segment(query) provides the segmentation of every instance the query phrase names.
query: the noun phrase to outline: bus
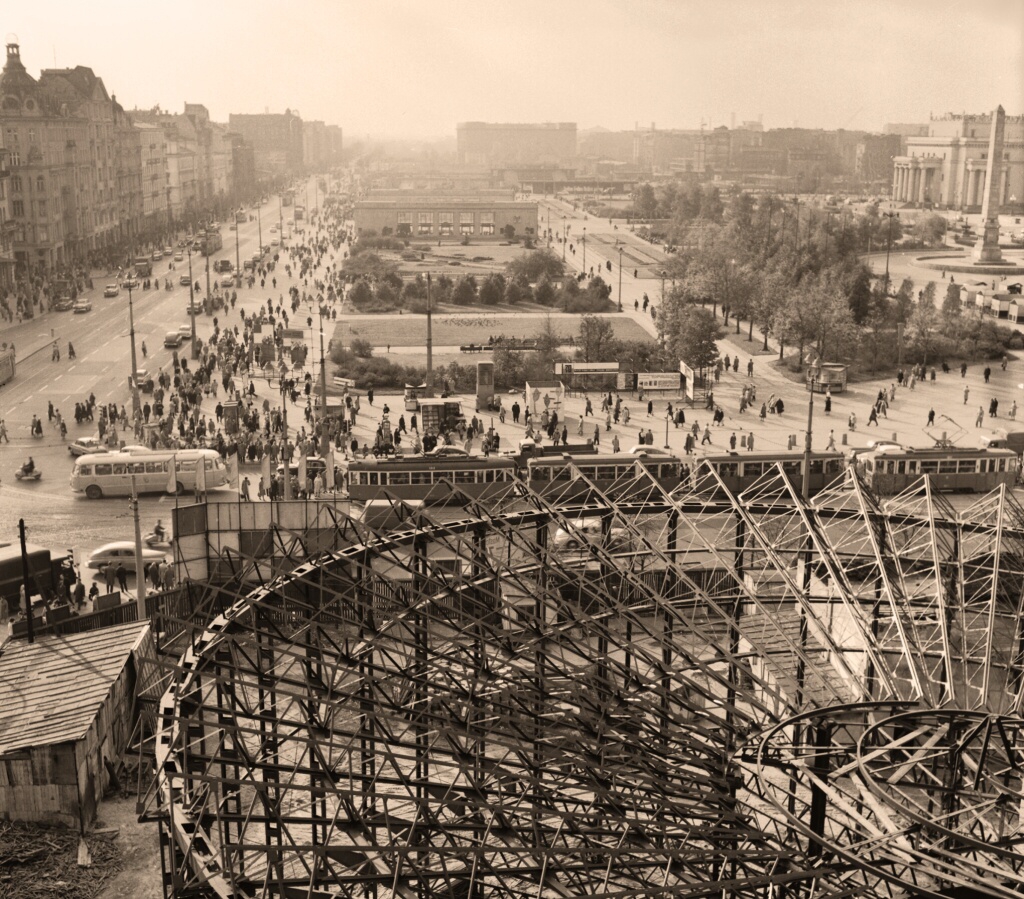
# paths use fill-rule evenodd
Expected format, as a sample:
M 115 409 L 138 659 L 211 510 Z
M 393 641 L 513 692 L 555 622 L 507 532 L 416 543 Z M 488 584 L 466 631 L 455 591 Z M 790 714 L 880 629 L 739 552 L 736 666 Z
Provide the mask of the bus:
M 295 194 L 295 190 L 288 190 L 283 192 L 281 201 L 283 206 L 286 207 L 293 205 Z
M 896 494 L 915 486 L 923 487 L 923 478 L 928 477 L 934 490 L 953 492 L 987 492 L 1001 485 L 1013 488 L 1020 468 L 1017 453 L 1011 449 L 936 447 L 922 449 L 906 448 L 893 444 L 887 444 L 857 455 L 855 463 L 863 479 L 874 492 L 881 495 Z
M 294 210 L 294 218 L 295 222 L 299 222 L 304 220 L 305 216 L 305 207 L 301 205 L 295 205 Z
M 590 489 L 584 478 L 609 497 L 626 501 L 640 501 L 655 491 L 650 483 L 650 477 L 668 493 L 680 484 L 684 465 L 679 457 L 667 453 L 639 451 L 635 453 L 573 455 L 566 452 L 560 456 L 549 455 L 529 458 L 526 463 L 526 478 L 532 490 L 543 495 L 556 496 L 560 499 L 573 499 L 583 495 Z
M 0 387 L 14 378 L 16 371 L 16 366 L 15 351 L 9 348 L 0 351 Z
M 137 450 L 100 454 L 88 454 L 76 458 L 70 481 L 72 491 L 85 494 L 89 499 L 97 499 L 107 496 L 131 496 L 133 475 L 136 493 L 172 492 L 169 487 L 179 494 L 195 489 L 197 467 L 201 459 L 204 463 L 206 488 L 214 489 L 228 483 L 228 473 L 224 462 L 216 451 L 207 449 L 184 449 L 176 451 L 166 450 L 145 451 Z M 176 473 L 172 485 L 170 476 L 172 464 Z
M 456 504 L 458 500 L 445 485 L 449 484 L 473 498 L 484 500 L 507 495 L 515 484 L 516 468 L 513 458 L 493 456 L 440 456 L 420 455 L 394 458 L 370 458 L 349 462 L 344 476 L 349 496 L 354 501 L 365 503 L 392 497 L 407 501 L 420 501 L 428 505 Z
M 221 249 L 223 245 L 223 240 L 220 231 L 212 228 L 206 231 L 201 239 L 200 251 L 202 256 L 209 256 Z
M 153 269 L 152 262 L 148 256 L 136 256 L 133 262 L 133 268 L 137 277 L 142 278 L 147 278 L 152 276 Z
M 765 476 L 778 475 L 779 463 L 798 494 L 803 492 L 804 454 L 795 452 L 779 453 L 744 453 L 730 452 L 704 456 L 696 466 L 691 481 L 694 492 L 704 496 L 720 496 L 724 495 L 714 475 L 718 476 L 731 493 L 738 494 L 749 488 L 758 481 L 764 482 Z M 810 483 L 808 495 L 814 495 L 833 485 L 844 476 L 845 468 L 844 456 L 838 452 L 812 452 L 810 460 Z

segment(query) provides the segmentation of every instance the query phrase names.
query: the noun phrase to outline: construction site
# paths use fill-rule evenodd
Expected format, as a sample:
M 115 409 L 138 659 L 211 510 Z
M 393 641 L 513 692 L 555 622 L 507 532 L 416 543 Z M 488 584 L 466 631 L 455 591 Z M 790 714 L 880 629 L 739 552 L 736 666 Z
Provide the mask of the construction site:
M 154 668 L 131 747 L 140 759 L 139 811 L 159 826 L 165 895 L 179 897 L 543 897 L 586 896 L 881 897 L 1017 896 L 1024 887 L 1021 850 L 1024 510 L 1008 489 L 952 502 L 923 483 L 913 492 L 878 500 L 851 469 L 837 486 L 805 501 L 779 468 L 737 497 L 721 483 L 710 499 L 635 476 L 610 488 L 539 495 L 513 479 L 505 497 L 482 504 L 446 485 L 449 495 L 415 509 L 395 500 L 374 528 L 329 502 L 184 505 L 176 513 L 177 563 L 188 586 L 152 618 Z

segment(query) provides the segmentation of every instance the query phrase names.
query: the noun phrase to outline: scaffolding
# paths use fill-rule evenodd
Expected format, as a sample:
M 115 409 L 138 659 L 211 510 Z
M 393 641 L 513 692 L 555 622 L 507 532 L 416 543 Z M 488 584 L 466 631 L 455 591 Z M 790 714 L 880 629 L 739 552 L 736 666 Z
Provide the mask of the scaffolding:
M 879 502 L 851 470 L 842 484 L 805 502 L 779 467 L 738 497 L 720 483 L 712 498 L 682 488 L 670 494 L 641 470 L 601 490 L 581 471 L 536 493 L 520 482 L 486 506 L 451 489 L 448 505 L 411 508 L 394 499 L 386 526 L 373 528 L 332 508 L 333 544 L 325 550 L 322 532 L 274 530 L 258 555 L 229 551 L 211 567 L 233 575 L 162 623 L 164 680 L 143 807 L 159 821 L 167 896 L 237 897 L 643 897 L 937 896 L 959 887 L 1007 897 L 1024 889 L 1021 852 L 1024 510 L 1004 488 L 959 509 L 927 488 Z M 269 547 L 285 570 L 266 580 Z

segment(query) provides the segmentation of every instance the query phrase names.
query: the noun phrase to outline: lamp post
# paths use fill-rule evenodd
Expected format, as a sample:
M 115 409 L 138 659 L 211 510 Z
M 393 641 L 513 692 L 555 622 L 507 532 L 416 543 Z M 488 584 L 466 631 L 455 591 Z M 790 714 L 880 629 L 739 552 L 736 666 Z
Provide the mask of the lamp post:
M 236 265 L 235 276 L 236 288 L 241 286 L 242 269 L 240 263 L 240 247 L 237 220 L 235 225 L 236 243 Z M 234 216 L 237 219 L 237 215 Z
M 889 266 L 892 236 L 892 223 L 894 218 L 899 218 L 899 213 L 895 211 L 890 206 L 890 211 L 882 214 L 888 221 L 885 273 L 884 280 L 884 288 L 885 296 L 888 297 L 889 293 Z
M 661 301 L 662 305 L 664 304 L 665 286 L 665 282 L 667 275 L 667 270 L 662 269 L 660 273 L 661 281 Z
M 133 303 L 131 282 L 129 281 L 128 291 L 129 297 L 130 336 L 131 350 L 132 376 L 131 380 L 132 388 L 133 421 L 137 421 L 141 415 L 141 410 L 139 394 L 138 373 L 133 310 Z
M 568 228 L 565 215 L 563 217 L 563 250 L 562 261 L 565 262 L 566 260 L 567 230 Z
M 587 272 L 586 261 L 586 226 L 584 226 L 583 231 L 582 239 L 583 255 L 583 273 L 585 277 Z
M 669 442 L 669 431 L 670 417 L 666 411 L 665 426 L 665 438 L 664 449 L 670 449 Z
M 807 431 L 806 429 L 803 469 L 802 496 L 805 501 L 809 501 L 810 489 L 811 457 L 812 449 L 813 407 L 814 395 L 817 385 L 820 370 L 818 363 L 814 363 L 808 372 L 810 389 L 809 394 Z
M 195 317 L 193 276 L 191 258 L 191 243 L 189 242 L 187 246 L 189 273 L 189 308 L 191 324 L 191 345 L 190 352 L 193 360 L 198 359 L 198 349 L 196 339 L 196 326 Z
M 262 257 L 263 250 L 261 220 L 261 201 L 258 201 L 257 206 L 258 229 L 259 243 L 259 253 Z
M 324 347 L 323 314 L 322 304 L 319 308 L 321 381 L 321 455 L 326 459 L 329 448 L 326 371 Z
M 619 276 L 618 299 L 618 310 L 621 314 L 623 310 L 622 297 L 622 261 L 623 247 L 619 246 Z

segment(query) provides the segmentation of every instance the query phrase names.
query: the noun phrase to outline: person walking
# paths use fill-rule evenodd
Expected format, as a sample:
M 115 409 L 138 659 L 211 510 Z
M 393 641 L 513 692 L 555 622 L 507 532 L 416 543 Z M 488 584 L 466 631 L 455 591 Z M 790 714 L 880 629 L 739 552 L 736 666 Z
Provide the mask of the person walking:
M 837 447 L 836 446 L 834 430 L 830 430 L 828 441 L 826 447 L 826 451 L 836 451 Z
M 976 418 L 976 427 L 982 427 L 984 422 L 984 409 L 980 404 Z
M 926 427 L 930 427 L 934 426 L 935 420 L 935 409 L 930 409 L 928 413 Z
M 965 405 L 968 404 L 970 389 L 968 384 L 964 389 L 963 402 Z
M 123 563 L 119 562 L 116 569 L 116 577 L 119 588 L 122 592 L 126 593 L 128 588 L 127 583 L 127 572 Z
M 103 571 L 106 590 L 107 594 L 113 593 L 117 574 L 115 566 L 111 565 L 107 565 Z
M 242 479 L 241 488 L 241 497 L 243 501 L 251 502 L 250 492 L 250 481 L 247 475 Z
M 712 443 L 711 433 L 708 425 L 705 425 L 704 431 L 701 440 L 701 445 L 710 444 Z

